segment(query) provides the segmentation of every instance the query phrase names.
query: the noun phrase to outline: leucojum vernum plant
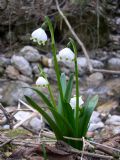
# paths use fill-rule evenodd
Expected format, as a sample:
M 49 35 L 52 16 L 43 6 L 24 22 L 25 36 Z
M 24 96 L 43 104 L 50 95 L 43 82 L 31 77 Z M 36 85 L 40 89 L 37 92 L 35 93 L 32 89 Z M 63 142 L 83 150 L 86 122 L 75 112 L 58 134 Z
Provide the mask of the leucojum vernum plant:
M 46 33 L 44 29 L 43 30 L 44 26 L 48 26 L 51 36 L 51 45 L 53 57 L 54 67 L 57 79 L 58 90 L 59 94 L 58 101 L 55 100 L 51 89 L 50 84 L 45 73 L 40 69 L 40 77 L 37 78 L 36 85 L 37 87 L 32 88 L 40 97 L 44 102 L 47 106 L 49 111 L 51 112 L 52 116 L 49 114 L 39 105 L 30 97 L 26 96 L 25 97 L 28 103 L 44 117 L 53 131 L 55 135 L 57 140 L 62 140 L 72 146 L 76 148 L 81 150 L 83 146 L 83 142 L 78 140 L 73 140 L 73 138 L 77 138 L 81 139 L 82 137 L 86 137 L 89 125 L 91 115 L 94 110 L 96 105 L 97 105 L 98 100 L 98 96 L 88 97 L 86 101 L 85 102 L 82 100 L 82 96 L 80 96 L 79 91 L 78 71 L 77 58 L 77 50 L 76 45 L 73 39 L 70 38 L 69 42 L 66 48 L 62 49 L 57 56 L 57 51 L 55 43 L 54 34 L 54 30 L 51 22 L 49 18 L 45 16 L 45 21 L 43 27 L 40 28 L 34 31 L 31 38 L 34 42 L 36 42 L 40 45 L 45 45 L 46 42 L 48 38 Z M 67 62 L 74 62 L 74 73 L 71 74 L 68 81 L 67 82 L 65 73 L 60 73 L 60 69 L 58 64 L 58 60 L 63 60 Z M 40 87 L 47 87 L 50 95 L 50 100 L 40 89 Z M 76 94 L 73 98 L 72 96 L 72 91 L 74 78 L 75 77 Z M 66 137 L 70 137 L 71 138 L 66 138 Z

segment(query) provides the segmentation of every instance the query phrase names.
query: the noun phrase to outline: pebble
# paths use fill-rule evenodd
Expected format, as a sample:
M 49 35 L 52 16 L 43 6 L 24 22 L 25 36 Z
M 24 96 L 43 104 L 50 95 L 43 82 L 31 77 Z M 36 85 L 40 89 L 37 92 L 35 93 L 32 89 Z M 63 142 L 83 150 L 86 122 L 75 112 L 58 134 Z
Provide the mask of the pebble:
M 2 88 L 2 92 L 1 94 L 2 98 L 0 99 L 0 103 L 1 102 L 7 105 L 8 106 L 14 105 L 18 104 L 18 99 L 24 99 L 24 95 L 32 96 L 33 95 L 33 91 L 30 89 L 30 85 L 27 84 L 27 83 L 20 81 L 8 81 L 10 82 L 3 83 Z
M 108 60 L 108 68 L 114 70 L 120 70 L 120 58 L 112 58 Z
M 99 86 L 102 81 L 103 83 L 104 78 L 102 73 L 97 72 L 92 74 L 88 77 L 87 78 L 87 83 L 89 87 L 95 87 Z
M 23 121 L 21 120 L 25 119 L 30 116 L 31 112 L 19 111 L 14 115 L 14 116 L 17 121 Z
M 100 113 L 95 111 L 94 110 L 90 119 L 90 123 L 97 123 L 101 121 L 100 117 Z
M 6 66 L 11 64 L 11 62 L 10 58 L 6 58 L 5 56 L 1 55 L 0 56 L 0 66 L 5 67 L 6 67 Z
M 13 55 L 11 59 L 12 64 L 23 74 L 27 76 L 33 77 L 32 76 L 32 71 L 31 67 L 29 63 L 24 57 L 20 56 Z
M 56 71 L 52 68 L 44 68 L 43 71 L 47 74 L 48 78 L 54 81 L 56 81 L 57 80 L 55 72 Z
M 91 123 L 88 130 L 89 131 L 91 132 L 96 130 L 99 129 L 103 128 L 104 127 L 104 123 L 103 122 L 99 122 L 97 123 Z
M 6 68 L 5 73 L 6 73 L 8 78 L 15 80 L 18 79 L 18 78 L 20 74 L 19 72 L 14 66 L 10 65 Z
M 26 46 L 21 49 L 19 54 L 24 57 L 27 61 L 32 62 L 37 62 L 41 60 L 41 56 L 38 51 L 38 50 L 31 46 Z
M 39 132 L 41 129 L 42 127 L 43 129 L 43 121 L 37 117 L 33 117 L 35 118 L 32 118 L 32 120 L 30 120 L 29 124 L 31 128 L 35 131 Z
M 120 116 L 116 115 L 112 115 L 111 117 L 106 120 L 105 124 L 111 125 L 120 126 Z
M 91 59 L 91 61 L 93 68 L 98 68 L 99 69 L 104 67 L 104 63 L 103 63 L 100 61 Z

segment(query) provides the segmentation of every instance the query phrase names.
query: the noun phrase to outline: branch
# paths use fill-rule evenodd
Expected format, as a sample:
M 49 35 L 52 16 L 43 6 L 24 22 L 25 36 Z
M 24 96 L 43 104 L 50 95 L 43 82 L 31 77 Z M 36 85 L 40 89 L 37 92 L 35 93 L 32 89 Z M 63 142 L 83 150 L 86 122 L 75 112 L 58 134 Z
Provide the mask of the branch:
M 11 130 L 13 127 L 13 116 L 10 115 L 10 112 L 9 114 L 0 102 L 0 108 L 2 111 L 7 120 L 8 124 L 9 122 L 10 128 Z

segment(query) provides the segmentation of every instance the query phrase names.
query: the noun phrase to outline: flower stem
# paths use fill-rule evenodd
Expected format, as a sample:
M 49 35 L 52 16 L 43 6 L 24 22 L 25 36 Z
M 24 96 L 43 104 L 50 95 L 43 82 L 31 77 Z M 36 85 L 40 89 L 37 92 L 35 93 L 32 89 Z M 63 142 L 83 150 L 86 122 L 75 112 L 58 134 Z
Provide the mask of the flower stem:
M 49 18 L 47 17 L 45 17 L 47 23 L 50 31 L 52 41 L 51 48 L 52 46 L 53 57 L 55 70 L 57 78 L 58 87 L 60 92 L 61 101 L 63 104 L 63 96 L 62 87 L 60 81 L 60 73 L 58 64 L 56 56 L 57 50 L 56 49 L 54 35 L 53 27 L 51 22 Z
M 54 106 L 55 109 L 56 107 L 56 103 L 53 95 L 52 92 L 50 85 L 48 85 L 48 89 L 50 94 L 50 97 Z
M 77 58 L 77 49 L 74 41 L 72 41 L 74 40 L 70 38 L 70 41 L 72 45 L 74 53 L 75 53 L 75 57 L 74 61 L 75 65 L 75 71 L 76 85 L 76 134 L 78 137 L 78 130 L 79 116 L 79 88 L 78 75 L 78 71 Z

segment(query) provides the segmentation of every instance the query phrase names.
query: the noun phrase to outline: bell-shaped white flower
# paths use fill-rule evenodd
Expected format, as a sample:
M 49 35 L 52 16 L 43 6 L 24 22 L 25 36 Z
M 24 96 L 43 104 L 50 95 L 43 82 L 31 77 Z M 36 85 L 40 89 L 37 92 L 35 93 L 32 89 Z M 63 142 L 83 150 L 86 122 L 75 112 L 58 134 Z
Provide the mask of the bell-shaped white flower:
M 70 48 L 65 48 L 60 51 L 59 52 L 58 56 L 58 60 L 67 61 L 73 61 L 75 57 L 75 55 Z
M 36 81 L 36 85 L 39 86 L 44 87 L 48 86 L 49 83 L 48 82 L 44 77 L 38 77 L 38 79 Z
M 74 96 L 74 97 L 70 99 L 70 104 L 73 110 L 74 109 L 76 108 L 76 96 Z M 79 106 L 80 106 L 85 102 L 82 100 L 82 96 L 80 96 L 79 99 Z
M 47 35 L 46 32 L 41 28 L 40 28 L 36 29 L 36 30 L 32 32 L 31 36 L 31 40 L 33 40 L 33 41 L 38 43 L 39 45 L 43 44 L 44 45 L 48 38 L 47 39 Z

